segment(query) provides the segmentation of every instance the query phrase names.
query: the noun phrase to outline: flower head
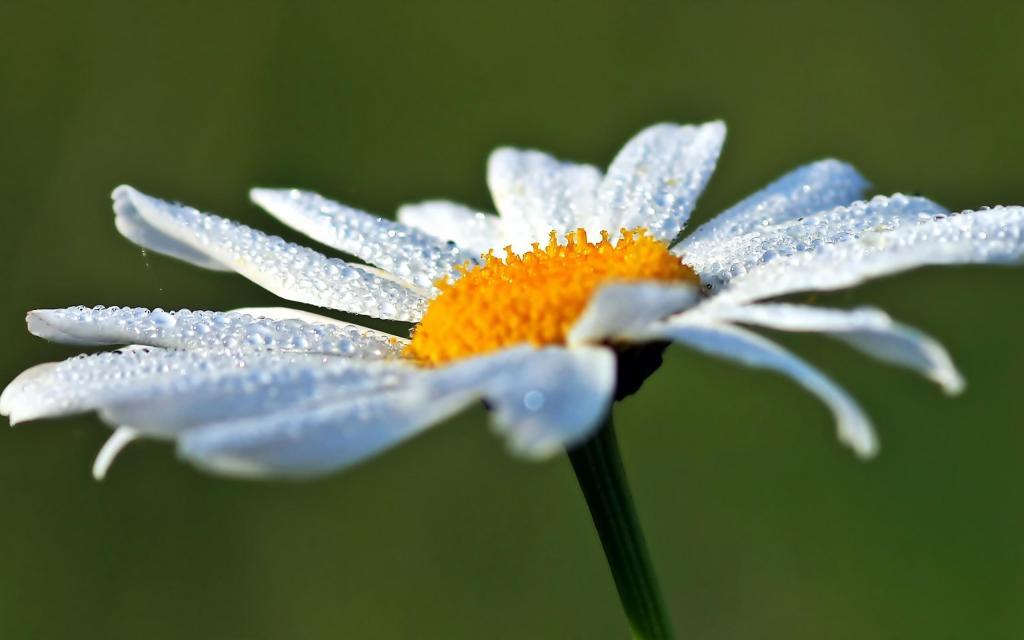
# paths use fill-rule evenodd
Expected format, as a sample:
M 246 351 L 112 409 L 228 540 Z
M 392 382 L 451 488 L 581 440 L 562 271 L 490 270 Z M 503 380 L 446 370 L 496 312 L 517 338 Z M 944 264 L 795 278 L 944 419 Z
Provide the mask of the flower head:
M 27 316 L 31 333 L 69 344 L 126 345 L 118 350 L 32 367 L 11 383 L 0 398 L 0 411 L 13 422 L 94 410 L 117 430 L 96 461 L 99 476 L 124 444 L 140 436 L 175 440 L 180 456 L 206 469 L 237 475 L 308 475 L 341 469 L 409 438 L 481 399 L 487 401 L 497 430 L 518 454 L 539 459 L 587 439 L 626 382 L 621 379 L 630 345 L 676 343 L 729 360 L 786 374 L 827 404 L 834 414 L 840 438 L 864 456 L 878 448 L 870 423 L 853 400 L 822 372 L 746 327 L 822 333 L 839 339 L 870 356 L 920 372 L 953 393 L 963 380 L 938 342 L 874 309 L 833 309 L 765 300 L 802 291 L 832 290 L 925 264 L 1018 263 L 1024 251 L 1024 207 L 1003 207 L 950 214 L 929 199 L 900 195 L 861 200 L 868 183 L 850 166 L 832 159 L 816 162 L 789 173 L 676 242 L 716 164 L 726 129 L 716 121 L 699 126 L 656 125 L 641 132 L 616 156 L 606 174 L 591 166 L 562 162 L 540 152 L 501 148 L 491 155 L 487 176 L 499 216 L 436 200 L 403 207 L 395 223 L 298 190 L 253 189 L 252 199 L 284 223 L 368 264 L 346 262 L 212 215 L 120 187 L 113 193 L 116 227 L 139 245 L 210 269 L 235 271 L 289 301 L 414 324 L 408 337 L 391 335 L 315 314 L 276 307 L 226 312 L 88 307 L 33 311 Z
M 607 284 L 632 282 L 699 283 L 696 274 L 668 251 L 667 244 L 649 237 L 644 229 L 624 230 L 617 243 L 610 242 L 608 232 L 603 230 L 600 242 L 589 243 L 585 229 L 566 233 L 564 244 L 560 244 L 556 232 L 552 231 L 546 248 L 534 242 L 532 250 L 520 256 L 507 244 L 505 261 L 498 259 L 490 252 L 483 256 L 484 264 L 463 269 L 455 282 L 438 282 L 440 290 L 415 328 L 407 353 L 419 362 L 441 364 L 519 344 L 545 345 L 566 344 L 568 336 L 598 289 Z

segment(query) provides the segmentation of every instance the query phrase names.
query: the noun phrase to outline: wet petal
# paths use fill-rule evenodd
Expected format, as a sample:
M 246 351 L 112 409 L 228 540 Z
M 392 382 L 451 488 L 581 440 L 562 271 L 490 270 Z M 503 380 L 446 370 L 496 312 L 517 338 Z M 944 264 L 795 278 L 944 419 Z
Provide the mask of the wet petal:
M 354 327 L 368 331 L 374 331 L 365 327 L 320 314 L 288 307 L 242 307 L 231 310 L 231 312 L 250 315 L 256 317 L 272 319 L 276 321 L 287 320 L 299 320 L 311 324 L 324 324 L 333 325 L 343 329 Z M 373 332 L 389 339 L 393 337 L 403 341 L 406 339 L 382 332 Z
M 162 231 L 148 222 L 141 214 L 134 201 L 128 194 L 135 191 L 129 187 L 123 185 L 113 192 L 113 208 L 115 212 L 115 227 L 123 236 L 142 248 L 173 257 L 202 268 L 218 271 L 235 271 L 231 266 L 223 263 L 203 250 L 195 248 L 190 244 Z
M 402 223 L 380 218 L 322 197 L 315 193 L 296 190 L 252 189 L 250 195 L 253 201 L 282 222 L 317 241 L 377 266 L 422 289 L 430 289 L 439 278 L 457 275 L 456 266 L 477 259 L 472 253 L 464 253 L 453 243 L 446 243 Z
M 666 124 L 655 125 L 642 131 L 627 143 L 612 162 L 599 190 L 599 200 L 603 218 L 612 232 L 622 228 L 644 227 L 655 237 L 670 243 L 683 228 L 714 169 L 727 131 L 723 122 L 714 121 L 699 126 Z
M 526 249 L 531 241 L 545 241 L 553 229 L 560 238 L 567 232 L 582 227 L 595 235 L 603 228 L 596 219 L 597 211 L 596 196 L 602 173 L 595 167 L 564 162 L 539 151 L 499 148 L 491 154 L 488 164 L 488 184 L 500 215 L 519 242 L 517 249 Z
M 835 417 L 839 440 L 852 447 L 857 454 L 863 457 L 872 457 L 877 451 L 878 445 L 872 426 L 855 401 L 840 387 L 818 370 L 774 343 L 753 333 L 730 325 L 686 320 L 682 315 L 671 320 L 655 325 L 636 335 L 641 338 L 672 340 L 706 354 L 737 362 L 750 367 L 769 369 L 788 376 L 816 396 L 829 407 Z
M 894 322 L 885 312 L 870 308 L 847 310 L 820 308 L 792 304 L 718 305 L 711 303 L 697 310 L 700 316 L 712 320 L 756 325 L 786 331 L 823 333 L 844 341 L 865 353 L 882 361 L 915 371 L 940 385 L 949 394 L 959 393 L 964 388 L 964 381 L 945 349 L 937 341 L 916 329 Z
M 135 225 L 147 224 L 158 236 L 169 238 L 204 257 L 202 261 L 191 261 L 199 265 L 233 270 L 285 299 L 379 318 L 409 321 L 417 321 L 426 307 L 426 300 L 415 291 L 361 267 L 336 259 L 330 259 L 317 252 L 262 233 L 231 221 L 147 196 L 126 185 L 113 191 L 114 207 L 119 216 L 130 214 Z M 188 260 L 186 255 L 163 242 L 144 247 Z M 136 242 L 149 236 L 136 234 L 128 237 Z
M 427 387 L 415 387 L 363 395 L 325 403 L 303 410 L 290 410 L 208 425 L 185 433 L 178 443 L 179 456 L 205 470 L 233 476 L 252 477 L 272 477 L 277 476 L 308 477 L 339 470 L 362 461 L 414 436 L 458 411 L 473 399 L 472 393 L 454 393 L 444 396 L 433 396 Z
M 692 253 L 698 254 L 706 250 L 705 246 L 767 227 L 845 205 L 861 199 L 869 184 L 851 165 L 832 159 L 826 159 L 796 169 L 708 221 L 683 240 L 674 250 L 680 254 Z
M 719 289 L 735 277 L 780 258 L 798 253 L 813 251 L 822 246 L 855 241 L 863 236 L 891 231 L 906 225 L 915 225 L 946 212 L 941 206 L 927 199 L 896 194 L 890 197 L 877 196 L 869 201 L 862 201 L 763 228 L 744 235 L 693 246 L 683 256 L 683 260 L 698 272 L 705 283 Z
M 31 311 L 27 318 L 29 331 L 40 337 L 57 342 L 80 345 L 120 345 L 137 344 L 175 349 L 204 350 L 226 349 L 230 350 L 259 349 L 326 354 L 358 358 L 378 359 L 386 357 L 398 357 L 406 341 L 384 333 L 338 321 L 315 323 L 297 319 L 277 320 L 236 312 L 190 311 L 169 311 L 122 307 L 78 307 Z
M 169 350 L 147 347 L 131 347 L 117 351 L 78 356 L 61 362 L 41 364 L 22 373 L 0 394 L 0 414 L 9 416 L 12 424 L 29 420 L 68 415 L 121 405 L 139 407 L 139 420 L 113 419 L 114 424 L 142 428 L 172 420 L 177 407 L 186 410 L 184 396 L 194 397 L 203 410 L 215 411 L 228 410 L 238 401 L 258 405 L 263 402 L 276 403 L 283 397 L 279 391 L 242 397 L 235 395 L 238 390 L 271 388 L 279 378 L 293 380 L 298 393 L 317 393 L 316 383 L 322 376 L 361 380 L 377 374 L 390 375 L 384 364 L 312 354 L 260 351 L 227 352 Z M 167 399 L 166 406 L 156 404 L 161 397 Z
M 832 290 L 853 286 L 865 280 L 928 265 L 951 264 L 1018 264 L 1024 254 L 1024 207 L 997 207 L 989 210 L 967 211 L 954 215 L 937 214 L 921 222 L 901 225 L 891 230 L 884 229 L 862 233 L 855 240 L 821 247 L 774 260 L 733 279 L 721 297 L 731 302 L 745 302 L 803 291 Z
M 139 433 L 130 427 L 117 427 L 102 447 L 94 461 L 92 472 L 93 478 L 100 482 L 105 478 L 110 467 L 115 459 L 126 446 L 140 437 Z
M 599 342 L 625 335 L 694 305 L 699 297 L 696 289 L 693 285 L 643 282 L 604 285 L 593 297 L 567 337 L 567 341 L 570 346 Z
M 585 440 L 599 424 L 609 409 L 615 386 L 615 357 L 609 349 L 602 347 L 547 348 L 519 347 L 494 354 L 456 363 L 439 371 L 432 383 L 437 388 L 436 395 L 443 396 L 453 390 L 472 390 L 486 399 L 491 407 L 495 429 L 505 437 L 511 450 L 518 455 L 533 459 L 546 458 Z
M 134 389 L 131 395 L 122 394 L 120 398 L 108 399 L 100 409 L 100 417 L 109 424 L 129 425 L 153 437 L 173 437 L 193 428 L 211 423 L 256 417 L 281 411 L 302 412 L 312 407 L 403 387 L 415 376 L 416 372 L 398 363 L 380 362 L 370 363 L 347 360 L 336 360 L 323 364 L 257 362 L 246 367 L 236 367 L 176 381 L 172 385 L 161 381 Z
M 355 395 L 338 401 L 326 401 L 301 409 L 206 425 L 185 432 L 179 441 L 179 454 L 203 468 L 232 475 L 261 476 L 287 475 L 301 476 L 325 473 L 352 465 L 414 435 L 483 397 L 491 405 L 496 429 L 506 436 L 513 451 L 532 458 L 548 456 L 580 441 L 595 428 L 608 409 L 614 386 L 614 356 L 607 349 L 589 348 L 569 350 L 522 347 L 463 361 L 441 369 L 415 371 L 403 388 Z
M 497 250 L 507 245 L 501 219 L 494 215 L 480 212 L 455 203 L 439 200 L 431 200 L 415 204 L 407 204 L 399 208 L 397 215 L 399 221 L 409 226 L 420 230 L 442 240 L 455 242 L 458 246 L 478 257 L 492 249 Z

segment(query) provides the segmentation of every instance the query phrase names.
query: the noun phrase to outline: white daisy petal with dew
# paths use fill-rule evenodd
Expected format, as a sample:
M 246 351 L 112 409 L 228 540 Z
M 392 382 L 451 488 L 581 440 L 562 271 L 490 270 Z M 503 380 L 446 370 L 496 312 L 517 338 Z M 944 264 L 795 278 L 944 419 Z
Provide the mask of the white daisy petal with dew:
M 336 397 L 306 409 L 294 408 L 211 424 L 184 432 L 179 441 L 179 454 L 203 468 L 232 474 L 297 476 L 334 471 L 371 456 L 449 416 L 477 400 L 484 399 L 492 409 L 496 431 L 506 437 L 510 450 L 529 458 L 544 458 L 580 442 L 607 410 L 615 386 L 615 357 L 606 349 L 591 347 L 576 349 L 519 347 L 461 361 L 449 367 L 419 371 L 398 388 Z
M 509 148 L 500 148 L 491 154 L 488 164 L 487 181 L 508 236 L 516 241 L 511 243 L 517 251 L 528 250 L 531 242 L 544 237 L 552 230 L 560 237 L 581 226 L 596 234 L 602 227 L 597 220 L 583 225 L 586 217 L 593 217 L 597 209 L 597 190 L 603 176 L 596 167 L 562 162 L 540 151 L 525 151 Z
M 795 170 L 710 220 L 674 246 L 715 166 L 726 132 L 721 122 L 696 126 L 654 125 L 630 140 L 604 175 L 596 167 L 565 162 L 541 152 L 502 148 L 491 154 L 486 174 L 498 215 L 437 199 L 401 207 L 393 222 L 299 190 L 254 189 L 251 199 L 286 224 L 367 264 L 350 263 L 199 211 L 119 187 L 113 193 L 116 229 L 138 245 L 212 270 L 235 271 L 286 300 L 378 318 L 416 323 L 408 336 L 396 336 L 312 313 L 284 308 L 249 308 L 232 312 L 86 307 L 32 311 L 27 318 L 31 333 L 67 345 L 123 345 L 123 349 L 33 367 L 14 380 L 0 396 L 0 412 L 15 422 L 94 411 L 116 430 L 93 466 L 101 478 L 123 446 L 140 437 L 173 439 L 181 457 L 208 471 L 250 477 L 317 475 L 338 470 L 373 456 L 482 400 L 491 411 L 494 427 L 515 454 L 540 459 L 587 441 L 615 400 L 629 394 L 656 368 L 667 343 L 789 376 L 833 411 L 840 439 L 864 457 L 879 447 L 868 418 L 845 391 L 812 366 L 749 328 L 820 333 L 843 341 L 866 354 L 920 373 L 953 394 L 962 389 L 964 380 L 939 342 L 875 309 L 828 309 L 766 300 L 789 293 L 836 289 L 922 265 L 965 263 L 1018 263 L 1024 253 L 1024 207 L 1005 207 L 952 214 L 925 198 L 897 195 L 861 200 L 869 184 L 853 167 L 835 160 L 822 160 Z
M 654 125 L 642 131 L 626 144 L 612 162 L 606 178 L 598 188 L 604 228 L 613 231 L 623 228 L 645 228 L 656 239 L 671 243 L 685 225 L 698 199 L 714 170 L 725 136 L 725 123 L 714 121 L 700 126 L 664 124 Z
M 495 215 L 476 211 L 460 204 L 439 200 L 429 200 L 419 203 L 402 205 L 397 212 L 397 217 L 400 222 L 412 228 L 420 230 L 439 239 L 452 242 L 480 256 L 491 249 L 507 244 L 502 219 Z
M 824 402 L 835 415 L 838 438 L 864 457 L 873 455 L 877 449 L 877 440 L 869 421 L 857 404 L 848 394 L 821 372 L 767 339 L 741 328 L 724 323 L 705 322 L 682 315 L 651 326 L 635 335 L 639 338 L 670 340 L 708 354 L 737 362 L 752 367 L 773 370 L 788 376 Z
M 366 267 L 327 257 L 311 249 L 287 242 L 225 219 L 145 195 L 128 186 L 121 186 L 112 193 L 117 220 L 130 219 L 134 229 L 145 229 L 146 235 L 128 235 L 130 239 L 148 249 L 180 258 L 200 266 L 221 270 L 235 271 L 284 299 L 326 308 L 393 320 L 417 321 L 426 307 L 427 299 L 413 284 Z
M 456 275 L 456 266 L 470 262 L 476 262 L 478 256 L 464 251 L 452 242 L 444 243 L 425 233 L 396 222 L 379 218 L 324 198 L 314 193 L 292 190 L 252 189 L 250 195 L 252 200 L 282 222 L 317 241 L 370 263 L 423 289 L 430 289 L 438 279 Z
M 264 348 L 279 351 L 318 353 L 358 358 L 377 359 L 399 355 L 407 340 L 361 326 L 308 313 L 285 317 L 268 308 L 243 309 L 232 312 L 189 311 L 183 310 L 171 313 L 159 309 L 129 308 L 99 308 L 74 307 L 63 309 L 32 310 L 27 317 L 28 330 L 35 335 L 55 342 L 79 345 L 114 345 L 135 344 L 184 350 L 215 349 L 235 350 Z M 293 314 L 304 313 L 294 310 L 287 310 Z

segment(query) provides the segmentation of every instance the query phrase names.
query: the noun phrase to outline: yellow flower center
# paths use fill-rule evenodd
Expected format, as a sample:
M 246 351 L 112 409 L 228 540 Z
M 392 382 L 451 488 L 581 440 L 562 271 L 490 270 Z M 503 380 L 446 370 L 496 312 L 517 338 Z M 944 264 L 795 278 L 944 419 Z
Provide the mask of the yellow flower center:
M 556 232 L 552 231 L 546 248 L 534 242 L 532 251 L 519 255 L 507 247 L 504 261 L 488 251 L 481 266 L 460 267 L 461 277 L 453 282 L 444 279 L 436 283 L 441 292 L 429 305 L 421 321 L 414 330 L 405 354 L 427 365 L 436 365 L 522 343 L 537 345 L 562 344 L 599 286 L 611 282 L 650 281 L 699 282 L 695 272 L 670 253 L 666 244 L 652 238 L 640 229 L 623 230 L 620 239 L 613 244 L 605 231 L 600 242 L 590 243 L 583 228 L 566 234 L 566 244 L 559 244 Z

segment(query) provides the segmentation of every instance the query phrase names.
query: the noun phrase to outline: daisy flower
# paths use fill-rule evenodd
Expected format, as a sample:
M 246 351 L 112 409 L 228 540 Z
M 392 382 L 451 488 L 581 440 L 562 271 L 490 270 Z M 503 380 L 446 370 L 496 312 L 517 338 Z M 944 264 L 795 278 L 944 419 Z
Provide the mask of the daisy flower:
M 604 174 L 596 167 L 565 162 L 538 151 L 499 148 L 488 159 L 487 179 L 498 216 L 442 200 L 402 206 L 396 223 L 300 190 L 253 189 L 250 197 L 277 219 L 317 241 L 361 261 L 347 262 L 227 220 L 120 186 L 113 194 L 116 228 L 140 246 L 213 270 L 236 272 L 288 301 L 414 325 L 401 337 L 295 309 L 253 308 L 225 312 L 78 306 L 29 312 L 28 330 L 46 339 L 77 345 L 120 345 L 120 349 L 32 367 L 12 382 L 0 398 L 0 411 L 15 422 L 94 411 L 116 430 L 96 461 L 95 474 L 101 476 L 119 449 L 138 436 L 173 440 L 180 457 L 208 471 L 239 476 L 306 476 L 335 471 L 379 453 L 481 400 L 489 407 L 495 429 L 517 454 L 538 460 L 570 449 L 583 486 L 621 474 L 607 422 L 612 402 L 636 390 L 670 343 L 788 376 L 829 406 L 841 441 L 865 457 L 879 448 L 869 421 L 853 399 L 820 370 L 750 329 L 759 327 L 832 336 L 877 359 L 919 372 L 954 394 L 964 381 L 937 341 L 873 308 L 835 309 L 772 300 L 791 293 L 833 290 L 922 265 L 961 263 L 1018 263 L 1024 251 L 1024 207 L 1002 207 L 952 214 L 928 199 L 900 194 L 862 199 L 869 184 L 853 167 L 835 160 L 816 161 L 776 180 L 676 242 L 713 171 L 726 133 L 723 123 L 694 126 L 654 125 L 629 140 Z
M 396 223 L 299 190 L 253 189 L 251 199 L 285 224 L 368 264 L 346 262 L 213 215 L 154 198 L 125 185 L 113 191 L 116 228 L 140 246 L 213 270 L 234 271 L 289 301 L 412 324 L 411 340 L 294 309 L 256 308 L 225 312 L 102 307 L 30 311 L 27 326 L 34 335 L 66 344 L 132 346 L 31 368 L 7 386 L 0 409 L 13 422 L 93 411 L 118 430 L 117 443 L 138 436 L 173 439 L 181 457 L 211 471 L 249 475 L 307 475 L 335 471 L 396 444 L 483 398 L 491 409 L 495 427 L 517 454 L 540 459 L 582 442 L 600 423 L 613 399 L 647 370 L 631 370 L 641 345 L 656 349 L 669 341 L 749 366 L 767 368 L 789 376 L 828 405 L 834 414 L 840 439 L 865 456 L 878 448 L 870 423 L 854 401 L 823 373 L 745 326 L 824 333 L 884 361 L 912 368 L 955 393 L 964 383 L 941 345 L 875 309 L 844 310 L 762 301 L 791 293 L 845 288 L 870 278 L 929 264 L 1018 262 L 1024 249 L 1024 207 L 1004 207 L 951 214 L 929 199 L 900 195 L 860 200 L 869 184 L 849 165 L 829 159 L 798 168 L 722 213 L 674 245 L 716 164 L 726 132 L 722 122 L 697 126 L 655 125 L 637 134 L 618 154 L 605 174 L 593 166 L 563 162 L 541 152 L 500 147 L 489 157 L 487 179 L 499 216 L 440 200 L 402 206 Z

